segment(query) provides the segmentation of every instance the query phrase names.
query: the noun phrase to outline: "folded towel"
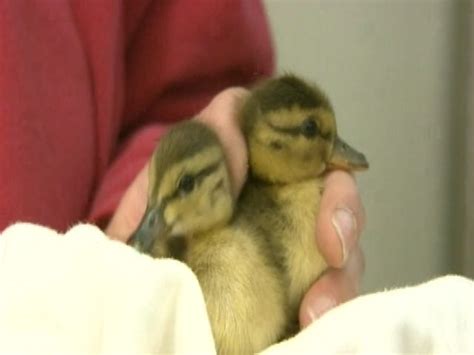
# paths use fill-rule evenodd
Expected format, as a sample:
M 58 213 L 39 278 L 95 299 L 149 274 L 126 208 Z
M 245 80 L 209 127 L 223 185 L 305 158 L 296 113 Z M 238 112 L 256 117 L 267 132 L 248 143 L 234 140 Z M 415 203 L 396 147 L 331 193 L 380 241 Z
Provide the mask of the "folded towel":
M 264 355 L 295 354 L 302 354 L 310 352 L 314 354 L 388 354 L 474 354 L 474 281 L 458 276 L 445 276 L 417 286 L 398 289 L 362 296 L 333 309 L 319 319 L 292 339 L 267 349 Z
M 171 260 L 157 260 L 138 253 L 124 244 L 110 240 L 98 229 L 89 225 L 77 225 L 63 236 L 50 229 L 30 224 L 17 224 L 4 231 L 0 237 L 0 353 L 153 354 L 187 353 L 214 354 L 215 350 L 204 301 L 198 282 L 191 270 L 181 263 Z M 458 276 L 446 276 L 418 286 L 386 291 L 357 298 L 332 310 L 290 340 L 275 345 L 264 351 L 265 355 L 305 353 L 420 353 L 429 354 L 456 353 L 474 353 L 474 282 Z
M 171 260 L 157 260 L 140 254 L 122 243 L 110 240 L 98 229 L 89 225 L 78 225 L 62 236 L 50 229 L 29 224 L 17 224 L 4 231 L 0 237 L 0 353 L 21 353 L 64 354 L 68 353 L 95 354 L 203 353 L 215 353 L 214 344 L 202 294 L 197 280 L 192 272 L 184 264 Z

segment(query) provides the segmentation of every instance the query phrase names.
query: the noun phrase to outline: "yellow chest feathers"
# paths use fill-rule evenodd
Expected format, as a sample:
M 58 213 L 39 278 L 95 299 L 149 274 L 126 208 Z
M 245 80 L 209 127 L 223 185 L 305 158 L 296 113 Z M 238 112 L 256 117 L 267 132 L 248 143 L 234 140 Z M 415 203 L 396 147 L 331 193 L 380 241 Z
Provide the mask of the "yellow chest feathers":
M 311 285 L 326 268 L 326 263 L 318 251 L 316 243 L 316 219 L 318 211 L 323 184 L 322 180 L 313 180 L 305 182 L 276 187 L 272 187 L 271 194 L 288 220 L 288 222 L 280 232 L 276 231 L 272 238 L 280 238 L 280 244 L 283 250 L 284 262 L 289 284 L 288 291 L 288 297 L 290 308 L 298 307 L 304 294 Z

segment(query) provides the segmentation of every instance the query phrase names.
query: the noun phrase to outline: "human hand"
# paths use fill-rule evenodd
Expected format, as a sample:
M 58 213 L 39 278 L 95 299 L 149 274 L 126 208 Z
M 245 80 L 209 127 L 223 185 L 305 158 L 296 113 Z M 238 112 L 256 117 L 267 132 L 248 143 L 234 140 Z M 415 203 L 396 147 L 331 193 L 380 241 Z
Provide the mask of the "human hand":
M 327 175 L 325 182 L 325 189 L 322 197 L 320 211 L 317 222 L 317 235 L 316 244 L 330 267 L 328 271 L 313 285 L 304 298 L 300 310 L 300 323 L 303 327 L 334 306 L 356 296 L 364 265 L 363 255 L 358 245 L 359 236 L 364 226 L 365 216 L 355 181 L 347 172 L 335 171 Z M 248 91 L 242 88 L 229 88 L 218 94 L 202 112 L 198 114 L 197 118 L 215 130 L 219 137 L 226 153 L 228 166 L 231 173 L 235 197 L 239 194 L 246 178 L 247 170 L 247 153 L 244 139 L 239 129 L 236 118 L 236 112 L 242 99 L 247 95 Z M 107 235 L 125 242 L 137 227 L 142 217 L 146 207 L 148 184 L 147 165 L 137 176 L 124 195 L 106 230 Z M 332 221 L 335 211 L 343 218 L 337 229 Z M 342 232 L 342 238 L 338 238 L 338 229 Z M 349 217 L 340 211 L 349 211 Z M 352 227 L 343 221 L 352 222 Z
M 325 179 L 325 186 L 320 205 L 320 210 L 317 220 L 317 233 L 316 242 L 320 251 L 330 267 L 307 292 L 300 307 L 299 317 L 301 326 L 305 327 L 324 313 L 335 306 L 357 296 L 359 285 L 364 269 L 364 256 L 358 244 L 359 237 L 364 227 L 365 221 L 365 212 L 359 196 L 355 180 L 348 172 L 334 171 L 328 174 Z

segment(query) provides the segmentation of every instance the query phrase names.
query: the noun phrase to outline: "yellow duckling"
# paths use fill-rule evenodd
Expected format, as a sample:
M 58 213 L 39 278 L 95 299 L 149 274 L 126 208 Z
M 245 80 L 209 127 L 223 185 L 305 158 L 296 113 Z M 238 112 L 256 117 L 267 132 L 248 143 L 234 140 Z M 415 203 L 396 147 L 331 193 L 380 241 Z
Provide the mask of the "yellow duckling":
M 292 75 L 284 76 L 266 81 L 254 89 L 242 108 L 240 118 L 241 126 L 247 142 L 251 175 L 244 189 L 239 206 L 250 212 L 247 217 L 253 225 L 257 225 L 271 245 L 271 251 L 283 272 L 281 276 L 284 281 L 290 316 L 290 321 L 295 328 L 298 324 L 298 310 L 303 296 L 326 267 L 325 261 L 315 249 L 315 222 L 319 208 L 320 196 L 323 188 L 322 174 L 330 169 L 363 170 L 369 168 L 365 156 L 347 145 L 337 134 L 334 111 L 328 98 L 317 86 L 311 85 Z
M 186 121 L 175 126 L 161 140 L 151 159 L 149 174 L 150 187 L 145 215 L 129 243 L 137 249 L 156 257 L 174 257 L 186 263 L 196 274 L 203 292 L 217 348 L 219 354 L 250 354 L 260 351 L 279 340 L 284 333 L 287 322 L 284 283 L 280 276 L 282 272 L 274 264 L 269 245 L 256 228 L 247 219 L 247 214 L 239 213 L 232 218 L 235 202 L 232 196 L 229 176 L 222 148 L 216 136 L 209 128 L 195 121 Z

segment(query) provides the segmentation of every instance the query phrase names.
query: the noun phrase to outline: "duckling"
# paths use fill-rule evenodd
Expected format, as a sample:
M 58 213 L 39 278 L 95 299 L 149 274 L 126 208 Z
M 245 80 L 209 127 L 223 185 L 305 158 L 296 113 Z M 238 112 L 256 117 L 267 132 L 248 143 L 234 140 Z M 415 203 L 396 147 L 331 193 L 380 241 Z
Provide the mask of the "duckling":
M 260 351 L 279 340 L 286 329 L 287 319 L 285 291 L 280 269 L 274 263 L 270 246 L 248 219 L 249 213 L 234 213 L 236 203 L 231 190 L 230 179 L 222 147 L 213 131 L 197 121 L 185 121 L 172 128 L 162 139 L 152 155 L 149 172 L 150 187 L 145 215 L 129 242 L 135 248 L 156 257 L 173 257 L 186 263 L 196 274 L 203 292 L 218 353 L 223 354 L 250 354 Z
M 241 109 L 240 122 L 249 151 L 250 176 L 244 188 L 239 206 L 241 210 L 251 211 L 246 216 L 252 225 L 257 225 L 271 247 L 272 253 L 282 273 L 285 285 L 290 324 L 287 335 L 291 335 L 298 327 L 298 309 L 304 295 L 327 266 L 322 256 L 315 248 L 316 220 L 323 186 L 322 175 L 330 169 L 343 169 L 351 171 L 364 170 L 369 167 L 365 156 L 348 145 L 338 136 L 334 111 L 328 98 L 318 86 L 312 85 L 293 75 L 284 75 L 278 78 L 267 80 L 253 90 Z

